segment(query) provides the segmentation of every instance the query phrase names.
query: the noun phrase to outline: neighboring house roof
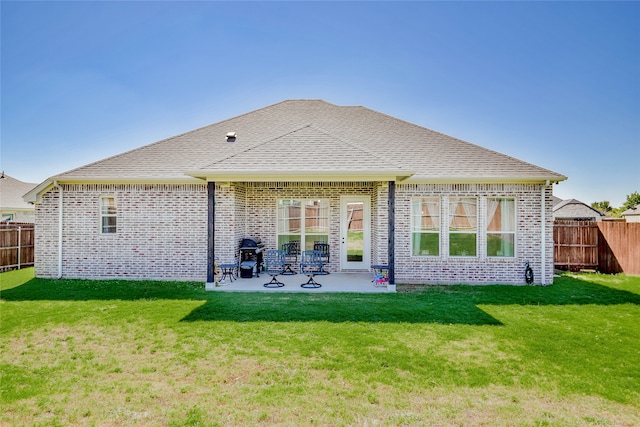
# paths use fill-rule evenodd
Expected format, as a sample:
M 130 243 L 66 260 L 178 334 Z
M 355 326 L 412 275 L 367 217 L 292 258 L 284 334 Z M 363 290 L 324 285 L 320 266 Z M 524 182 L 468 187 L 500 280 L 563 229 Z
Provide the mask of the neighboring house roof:
M 563 175 L 361 106 L 339 106 L 320 100 L 290 100 L 278 103 L 72 170 L 53 177 L 43 183 L 27 197 L 32 199 L 55 181 L 64 182 L 199 182 L 203 179 L 219 181 L 256 181 L 285 179 L 306 180 L 376 180 L 387 179 L 421 183 L 446 183 L 543 182 L 557 182 L 567 179 Z M 231 143 L 225 139 L 228 132 L 234 132 L 238 135 Z
M 596 218 L 605 216 L 604 214 L 588 205 L 576 199 L 566 199 L 568 200 L 563 200 L 553 206 L 553 212 L 554 218 L 582 218 L 591 217 Z
M 35 209 L 33 205 L 26 202 L 23 198 L 24 195 L 34 189 L 38 185 L 34 183 L 26 183 L 11 177 L 3 173 L 3 178 L 0 179 L 0 209 L 3 211 L 34 211 Z
M 640 215 L 640 205 L 636 205 L 635 207 L 626 210 L 620 215 L 623 216 L 633 216 Z

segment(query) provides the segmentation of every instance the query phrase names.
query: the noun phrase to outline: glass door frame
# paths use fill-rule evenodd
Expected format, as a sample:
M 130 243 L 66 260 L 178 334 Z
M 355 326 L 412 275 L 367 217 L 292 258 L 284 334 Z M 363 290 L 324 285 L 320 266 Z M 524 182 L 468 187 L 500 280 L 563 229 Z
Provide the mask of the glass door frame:
M 367 271 L 370 269 L 371 249 L 371 195 L 351 195 L 349 196 L 341 196 L 340 203 L 340 270 L 362 270 Z M 349 261 L 348 256 L 348 238 L 349 216 L 348 204 L 353 203 L 359 203 L 363 203 L 363 256 L 362 261 Z

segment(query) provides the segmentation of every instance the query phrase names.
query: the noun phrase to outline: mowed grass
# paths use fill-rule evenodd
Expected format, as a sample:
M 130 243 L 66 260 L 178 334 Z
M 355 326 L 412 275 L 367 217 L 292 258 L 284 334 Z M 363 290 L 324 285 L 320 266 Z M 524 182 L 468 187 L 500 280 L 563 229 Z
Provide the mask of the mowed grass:
M 1 343 L 0 350 L 2 425 L 135 425 L 208 426 L 249 425 L 394 426 L 399 425 L 640 426 L 640 277 L 566 274 L 549 287 L 473 286 L 415 287 L 396 294 L 292 294 L 206 292 L 202 283 L 59 280 L 34 279 L 32 269 L 1 273 Z

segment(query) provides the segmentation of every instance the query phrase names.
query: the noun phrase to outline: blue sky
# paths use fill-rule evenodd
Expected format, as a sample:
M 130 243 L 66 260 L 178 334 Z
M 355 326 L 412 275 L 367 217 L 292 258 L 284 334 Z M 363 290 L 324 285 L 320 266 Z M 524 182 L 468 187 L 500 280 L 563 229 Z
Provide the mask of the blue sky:
M 564 174 L 570 179 L 553 187 L 560 198 L 576 198 L 587 203 L 606 200 L 617 207 L 634 191 L 640 191 L 640 2 L 144 2 L 1 2 L 1 169 L 19 180 L 38 183 L 53 175 L 116 154 L 287 99 L 322 99 L 338 105 L 361 105 Z

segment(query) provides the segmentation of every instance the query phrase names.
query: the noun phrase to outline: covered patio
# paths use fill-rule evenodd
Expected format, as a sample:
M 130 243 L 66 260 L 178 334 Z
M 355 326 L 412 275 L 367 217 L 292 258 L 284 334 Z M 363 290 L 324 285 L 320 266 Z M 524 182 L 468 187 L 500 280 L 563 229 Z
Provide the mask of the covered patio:
M 332 273 L 325 275 L 317 275 L 313 278 L 322 286 L 318 288 L 302 288 L 301 284 L 306 283 L 308 278 L 305 274 L 285 275 L 278 275 L 277 279 L 285 285 L 281 287 L 265 287 L 264 284 L 270 282 L 272 276 L 261 272 L 259 277 L 245 278 L 236 278 L 232 281 L 227 277 L 216 286 L 207 283 L 207 290 L 227 292 L 294 292 L 317 293 L 339 292 L 360 293 L 388 293 L 395 292 L 394 287 L 387 287 L 386 283 L 376 284 L 373 280 L 373 273 L 369 272 L 339 273 Z

